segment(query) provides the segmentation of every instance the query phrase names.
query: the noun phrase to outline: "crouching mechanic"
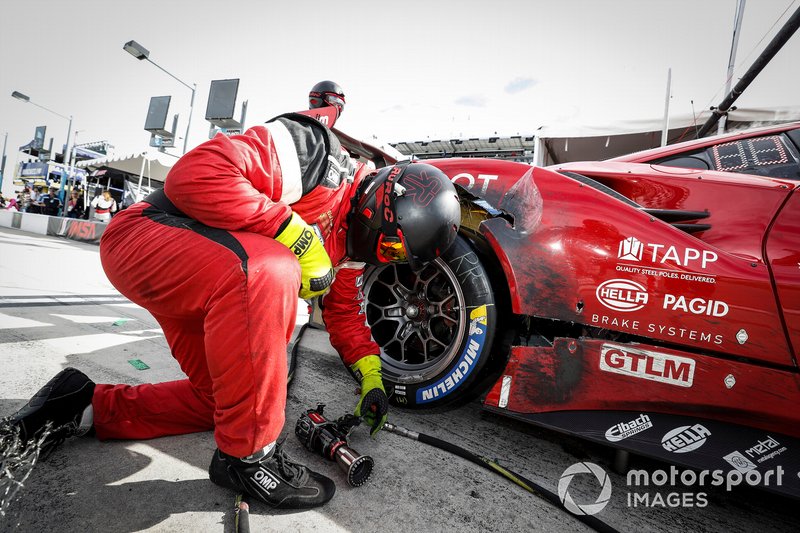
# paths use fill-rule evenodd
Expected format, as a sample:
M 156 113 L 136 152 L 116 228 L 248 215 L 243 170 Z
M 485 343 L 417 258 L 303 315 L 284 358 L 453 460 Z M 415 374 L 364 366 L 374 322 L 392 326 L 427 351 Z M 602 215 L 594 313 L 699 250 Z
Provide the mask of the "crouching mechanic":
M 375 433 L 386 420 L 388 405 L 381 378 L 380 353 L 360 312 L 360 282 L 364 265 L 407 261 L 415 268 L 443 253 L 455 239 L 461 215 L 455 189 L 446 176 L 436 168 L 421 163 L 401 164 L 374 172 L 350 159 L 328 128 L 305 114 L 287 114 L 231 138 L 219 135 L 185 154 L 170 171 L 163 188 L 114 217 L 101 239 L 100 254 L 107 276 L 124 296 L 147 309 L 161 325 L 172 354 L 188 379 L 139 386 L 96 384 L 77 369 L 66 369 L 52 379 L 30 402 L 12 417 L 26 440 L 38 434 L 48 420 L 60 428 L 49 440 L 81 434 L 93 429 L 99 439 L 144 439 L 213 429 L 217 447 L 208 470 L 213 483 L 243 492 L 276 508 L 308 508 L 325 504 L 335 493 L 334 481 L 290 460 L 276 442 L 283 428 L 287 387 L 287 344 L 295 326 L 298 298 L 311 298 L 329 291 L 323 301 L 323 317 L 333 345 L 361 384 L 361 396 L 354 413 L 367 419 Z

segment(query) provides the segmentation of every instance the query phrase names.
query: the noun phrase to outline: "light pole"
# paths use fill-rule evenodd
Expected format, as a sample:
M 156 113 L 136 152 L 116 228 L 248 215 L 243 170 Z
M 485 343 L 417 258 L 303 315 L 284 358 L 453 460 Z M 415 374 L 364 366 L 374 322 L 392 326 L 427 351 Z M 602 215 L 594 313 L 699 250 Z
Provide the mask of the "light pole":
M 149 51 L 141 45 L 132 40 L 124 44 L 123 49 L 134 57 L 139 60 L 146 60 L 183 85 L 191 90 L 192 94 L 191 96 L 190 109 L 186 132 L 184 139 L 183 153 L 186 153 L 191 122 L 196 89 L 196 84 L 189 85 L 156 63 L 149 59 Z
M 2 155 L 2 159 L 0 159 L 0 192 L 2 192 L 2 188 L 4 183 L 5 177 L 6 152 L 7 141 L 8 135 L 7 131 L 4 136 L 3 150 Z
M 56 112 L 35 102 L 31 101 L 30 97 L 17 91 L 13 91 L 11 96 L 26 103 L 30 103 L 38 107 L 56 115 L 69 121 L 68 131 L 64 151 L 64 164 L 68 169 L 68 175 L 60 180 L 60 189 L 59 196 L 63 203 L 65 199 L 64 189 L 65 191 L 65 182 L 73 172 L 73 168 L 69 167 L 70 141 L 73 119 L 72 115 L 66 116 Z

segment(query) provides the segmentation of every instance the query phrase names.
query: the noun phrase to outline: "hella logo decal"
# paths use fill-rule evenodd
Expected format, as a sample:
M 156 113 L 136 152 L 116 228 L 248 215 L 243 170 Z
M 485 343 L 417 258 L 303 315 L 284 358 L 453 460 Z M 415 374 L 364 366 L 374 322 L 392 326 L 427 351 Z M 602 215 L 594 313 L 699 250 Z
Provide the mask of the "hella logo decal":
M 596 297 L 601 304 L 610 309 L 623 312 L 632 312 L 643 308 L 648 302 L 648 294 L 645 287 L 639 283 L 628 280 L 620 279 L 613 279 L 604 282 L 596 288 Z
M 673 453 L 686 453 L 698 449 L 704 444 L 711 433 L 706 427 L 700 424 L 696 424 L 692 426 L 683 426 L 673 429 L 663 436 L 661 442 L 664 449 Z

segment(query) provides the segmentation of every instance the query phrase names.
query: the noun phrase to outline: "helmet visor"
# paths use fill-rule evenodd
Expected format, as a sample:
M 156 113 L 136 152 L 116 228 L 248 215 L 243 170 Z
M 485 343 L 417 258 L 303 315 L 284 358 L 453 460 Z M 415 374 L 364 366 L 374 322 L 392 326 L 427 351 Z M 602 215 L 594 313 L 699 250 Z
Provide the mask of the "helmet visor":
M 309 109 L 315 109 L 329 105 L 337 108 L 341 114 L 345 105 L 345 100 L 344 95 L 328 92 L 321 93 L 317 92 L 311 92 L 309 96 Z
M 388 263 L 407 262 L 407 252 L 402 238 L 402 234 L 398 231 L 400 237 L 386 237 L 382 234 L 380 235 L 376 252 L 376 256 L 381 263 Z
M 339 95 L 334 93 L 324 93 L 324 100 L 330 105 L 337 107 L 340 111 L 344 108 L 345 104 L 345 100 L 343 95 Z

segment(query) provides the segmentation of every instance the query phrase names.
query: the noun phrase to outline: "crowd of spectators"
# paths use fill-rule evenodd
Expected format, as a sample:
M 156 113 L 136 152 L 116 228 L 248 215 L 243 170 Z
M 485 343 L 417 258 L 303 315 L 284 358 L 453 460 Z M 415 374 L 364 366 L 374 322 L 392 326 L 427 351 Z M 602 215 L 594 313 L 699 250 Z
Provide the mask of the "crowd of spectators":
M 87 209 L 84 190 L 76 189 L 71 191 L 65 205 L 60 200 L 58 187 L 51 187 L 46 192 L 44 187 L 38 186 L 33 190 L 27 185 L 17 194 L 16 198 L 6 198 L 0 193 L 0 209 L 57 216 L 61 216 L 78 219 L 89 219 L 91 213 L 91 221 L 109 222 L 111 217 L 118 211 L 117 203 L 108 190 L 103 190 L 101 194 L 96 194 L 92 199 L 90 205 L 91 209 Z

